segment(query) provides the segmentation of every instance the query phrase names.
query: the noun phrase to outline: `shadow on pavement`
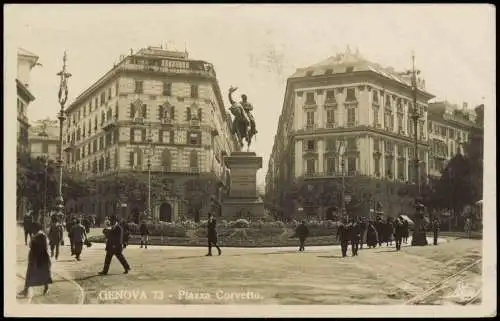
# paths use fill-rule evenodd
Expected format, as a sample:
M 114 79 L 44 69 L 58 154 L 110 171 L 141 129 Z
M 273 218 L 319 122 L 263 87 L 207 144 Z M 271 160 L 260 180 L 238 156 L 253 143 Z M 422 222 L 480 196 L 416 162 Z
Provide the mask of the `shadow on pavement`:
M 338 255 L 333 255 L 331 256 L 316 256 L 319 258 L 345 258 L 340 255 L 336 256 Z

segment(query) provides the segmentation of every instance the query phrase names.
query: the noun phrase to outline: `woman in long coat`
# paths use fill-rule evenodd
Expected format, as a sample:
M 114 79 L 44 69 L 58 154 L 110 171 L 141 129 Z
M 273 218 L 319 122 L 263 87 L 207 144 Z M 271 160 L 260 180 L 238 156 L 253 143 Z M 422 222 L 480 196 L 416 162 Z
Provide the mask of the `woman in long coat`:
M 369 222 L 368 225 L 366 235 L 366 241 L 368 248 L 374 248 L 377 246 L 378 240 L 378 234 L 373 222 Z
M 28 256 L 28 265 L 26 275 L 25 287 L 21 294 L 27 296 L 29 288 L 35 286 L 44 286 L 44 295 L 48 292 L 49 286 L 52 282 L 51 273 L 51 263 L 48 251 L 47 238 L 43 232 L 40 224 L 36 223 L 34 229 L 36 231 L 30 244 L 30 250 Z

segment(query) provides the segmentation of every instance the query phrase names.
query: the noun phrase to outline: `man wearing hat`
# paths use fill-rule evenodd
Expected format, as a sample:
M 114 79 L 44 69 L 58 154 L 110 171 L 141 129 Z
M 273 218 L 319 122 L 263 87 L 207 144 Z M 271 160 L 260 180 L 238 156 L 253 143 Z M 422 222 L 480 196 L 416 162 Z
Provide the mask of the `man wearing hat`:
M 103 232 L 106 236 L 107 239 L 106 244 L 106 253 L 104 265 L 103 270 L 98 275 L 106 275 L 108 272 L 112 257 L 115 256 L 119 260 L 122 265 L 124 269 L 124 274 L 128 274 L 131 269 L 126 259 L 123 254 L 123 230 L 118 221 L 117 216 L 111 216 L 110 219 L 111 226 L 109 228 L 105 228 Z

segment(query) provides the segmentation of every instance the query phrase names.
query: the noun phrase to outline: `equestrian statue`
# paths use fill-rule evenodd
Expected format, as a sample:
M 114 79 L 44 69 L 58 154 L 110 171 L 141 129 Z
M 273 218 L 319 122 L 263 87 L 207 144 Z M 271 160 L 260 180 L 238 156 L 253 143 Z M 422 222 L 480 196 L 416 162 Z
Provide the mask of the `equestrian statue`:
M 234 118 L 232 124 L 232 134 L 236 136 L 241 148 L 245 147 L 244 146 L 244 142 L 246 140 L 247 150 L 249 150 L 253 137 L 257 134 L 255 120 L 251 112 L 253 110 L 253 106 L 247 101 L 247 97 L 245 94 L 241 95 L 241 101 L 239 102 L 234 101 L 232 95 L 238 88 L 230 86 L 228 97 L 231 105 L 229 109 Z

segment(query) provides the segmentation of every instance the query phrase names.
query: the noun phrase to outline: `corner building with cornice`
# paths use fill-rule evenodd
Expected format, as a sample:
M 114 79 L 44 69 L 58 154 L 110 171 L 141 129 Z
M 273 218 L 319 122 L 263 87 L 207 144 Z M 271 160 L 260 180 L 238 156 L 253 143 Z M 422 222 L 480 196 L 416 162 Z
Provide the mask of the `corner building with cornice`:
M 411 115 L 413 108 L 413 94 L 410 77 L 368 61 L 356 53 L 348 51 L 309 67 L 299 69 L 287 81 L 285 97 L 266 177 L 266 195 L 268 202 L 279 204 L 276 209 L 292 216 L 306 216 L 332 220 L 340 208 L 341 182 L 343 175 L 345 183 L 345 195 L 349 195 L 351 203 L 347 200 L 346 209 L 353 215 L 369 216 L 370 209 L 380 210 L 390 216 L 413 212 L 414 197 L 410 197 L 411 187 L 415 185 L 414 138 L 418 138 L 419 177 L 425 182 L 428 171 L 428 150 L 427 113 L 428 101 L 435 96 L 425 91 L 425 81 L 418 79 L 417 107 L 420 115 L 416 134 Z M 344 174 L 341 169 L 340 142 L 344 145 Z
M 147 174 L 149 158 L 151 160 L 151 176 L 167 178 L 168 183 L 166 188 L 172 191 L 171 196 L 151 200 L 152 216 L 163 221 L 174 221 L 187 217 L 185 194 L 186 182 L 197 176 L 213 176 L 225 189 L 228 172 L 223 163 L 223 157 L 230 154 L 235 148 L 235 141 L 230 132 L 230 117 L 225 109 L 213 65 L 204 61 L 188 59 L 188 53 L 169 51 L 158 48 L 149 47 L 125 57 L 102 77 L 80 95 L 67 109 L 67 119 L 64 125 L 64 153 L 65 165 L 71 171 L 84 173 L 91 178 L 96 178 L 96 196 L 66 203 L 67 211 L 90 213 L 103 217 L 117 212 L 126 217 L 144 211 L 145 205 L 125 204 L 114 195 L 107 196 L 107 191 L 100 190 L 98 181 L 102 178 L 127 172 Z

